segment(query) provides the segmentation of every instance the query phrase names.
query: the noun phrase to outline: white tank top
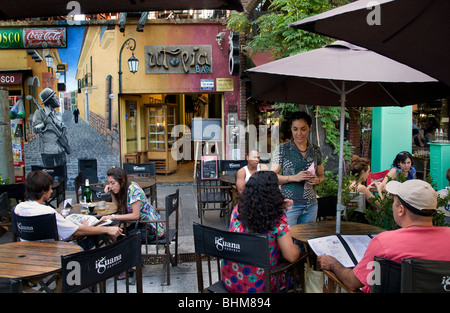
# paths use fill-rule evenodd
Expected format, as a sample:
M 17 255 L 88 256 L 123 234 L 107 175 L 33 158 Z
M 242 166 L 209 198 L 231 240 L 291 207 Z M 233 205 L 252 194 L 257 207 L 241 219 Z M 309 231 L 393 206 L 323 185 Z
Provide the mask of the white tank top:
M 245 166 L 244 168 L 246 173 L 245 180 L 246 184 L 251 176 L 251 174 L 248 169 L 248 166 Z M 257 170 L 255 171 L 260 171 L 260 164 L 257 165 Z

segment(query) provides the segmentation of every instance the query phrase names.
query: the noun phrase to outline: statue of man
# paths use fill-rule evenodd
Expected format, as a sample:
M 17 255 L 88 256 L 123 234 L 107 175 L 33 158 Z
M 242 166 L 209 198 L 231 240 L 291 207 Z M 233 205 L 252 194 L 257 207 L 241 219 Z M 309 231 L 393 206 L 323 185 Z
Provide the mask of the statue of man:
M 66 169 L 66 153 L 70 154 L 70 149 L 66 135 L 67 129 L 63 122 L 61 113 L 54 109 L 60 107 L 59 101 L 56 95 L 56 92 L 49 88 L 45 88 L 40 94 L 40 98 L 44 107 L 41 109 L 35 111 L 32 121 L 33 131 L 39 135 L 39 150 L 41 154 L 42 161 L 44 166 L 54 166 L 63 165 Z

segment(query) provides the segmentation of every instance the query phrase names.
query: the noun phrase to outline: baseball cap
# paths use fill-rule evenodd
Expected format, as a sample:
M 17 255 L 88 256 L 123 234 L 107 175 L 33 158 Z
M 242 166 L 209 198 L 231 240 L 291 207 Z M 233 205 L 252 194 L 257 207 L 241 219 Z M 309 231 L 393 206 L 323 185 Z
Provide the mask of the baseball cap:
M 412 179 L 401 183 L 397 181 L 391 181 L 387 183 L 386 190 L 390 193 L 398 196 L 401 203 L 409 210 L 416 214 L 424 216 L 431 216 L 435 214 L 437 206 L 437 193 L 430 184 L 422 180 L 416 179 Z

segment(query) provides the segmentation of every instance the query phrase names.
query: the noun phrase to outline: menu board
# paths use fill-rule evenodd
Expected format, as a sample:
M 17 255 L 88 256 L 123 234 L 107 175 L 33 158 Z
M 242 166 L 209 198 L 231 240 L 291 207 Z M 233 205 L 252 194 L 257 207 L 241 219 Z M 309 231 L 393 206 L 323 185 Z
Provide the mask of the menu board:
M 218 164 L 217 157 L 216 155 L 213 155 L 209 156 L 202 156 L 201 159 L 201 178 L 204 179 L 217 179 L 218 177 Z

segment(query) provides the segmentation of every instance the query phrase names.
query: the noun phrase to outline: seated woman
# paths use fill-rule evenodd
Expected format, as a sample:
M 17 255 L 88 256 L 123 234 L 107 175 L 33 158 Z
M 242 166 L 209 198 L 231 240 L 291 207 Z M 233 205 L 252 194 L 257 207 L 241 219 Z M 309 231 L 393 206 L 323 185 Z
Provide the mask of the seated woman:
M 100 220 L 110 219 L 119 221 L 146 220 L 161 220 L 161 216 L 156 211 L 150 203 L 141 187 L 136 183 L 128 180 L 126 172 L 121 167 L 112 167 L 107 172 L 107 179 L 108 183 L 104 189 L 105 193 L 111 193 L 112 199 L 121 214 L 115 215 L 115 214 L 104 216 Z M 157 228 L 154 223 L 149 223 L 159 238 L 164 234 L 164 225 L 159 223 Z
M 392 167 L 382 182 L 384 191 L 390 176 L 391 179 L 396 180 L 399 173 L 405 174 L 407 180 L 416 179 L 416 170 L 413 166 L 413 158 L 410 153 L 406 151 L 402 151 L 396 156 L 393 162 Z
M 300 248 L 292 242 L 293 240 L 289 232 L 290 228 L 285 213 L 285 202 L 278 185 L 278 177 L 273 171 L 260 171 L 253 174 L 248 181 L 241 197 L 239 197 L 238 204 L 235 208 L 232 213 L 229 231 L 236 232 L 249 233 L 268 234 L 270 255 L 271 264 L 275 267 L 281 254 L 283 258 L 290 262 L 296 261 L 300 255 Z M 227 289 L 233 292 L 251 293 L 256 292 L 264 292 L 265 288 L 264 279 L 264 273 L 259 268 L 225 260 L 224 259 L 221 267 L 222 279 Z M 271 285 L 273 290 L 275 286 L 275 277 L 272 277 Z
M 383 186 L 381 182 L 374 182 L 367 186 L 362 183 L 366 181 L 370 171 L 370 161 L 366 158 L 360 158 L 359 156 L 353 155 L 351 164 L 349 166 L 349 173 L 352 177 L 350 184 L 350 190 L 353 192 L 358 192 L 364 195 L 367 202 L 370 203 L 368 200 L 376 196 L 370 191 L 375 188 L 382 199 L 383 199 L 382 190 Z M 377 200 L 374 204 L 378 210 L 380 206 L 380 203 Z

